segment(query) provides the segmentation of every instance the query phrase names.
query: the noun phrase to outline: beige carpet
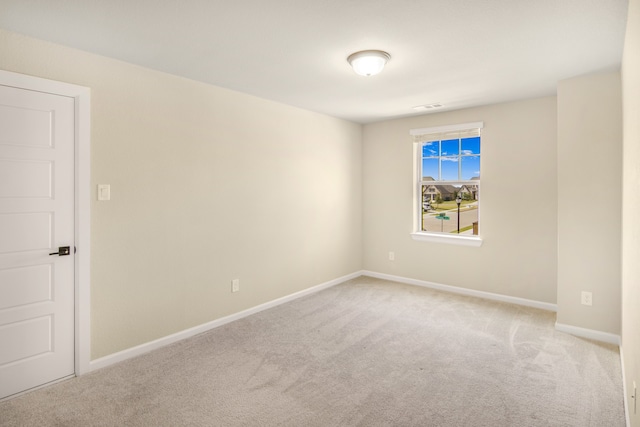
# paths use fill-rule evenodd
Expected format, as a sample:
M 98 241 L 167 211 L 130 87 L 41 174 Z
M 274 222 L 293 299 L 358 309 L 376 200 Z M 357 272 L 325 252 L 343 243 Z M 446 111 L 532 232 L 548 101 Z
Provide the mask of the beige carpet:
M 362 277 L 321 292 L 260 313 L 140 357 L 0 403 L 0 426 L 581 426 L 625 426 L 619 355 L 617 347 L 580 339 L 554 330 L 555 315 L 549 312 L 433 291 L 427 289 Z

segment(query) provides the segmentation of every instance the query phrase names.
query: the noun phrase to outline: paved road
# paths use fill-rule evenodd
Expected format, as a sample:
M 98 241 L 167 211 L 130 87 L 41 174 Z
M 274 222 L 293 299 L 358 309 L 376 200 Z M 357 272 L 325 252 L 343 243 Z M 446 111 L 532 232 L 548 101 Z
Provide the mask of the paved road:
M 449 211 L 444 211 L 445 215 L 451 219 L 449 220 L 439 220 L 431 213 L 425 214 L 423 215 L 424 219 L 423 226 L 426 232 L 427 231 L 441 232 L 439 231 L 449 232 L 457 230 L 457 209 Z M 478 209 L 473 209 L 471 210 L 461 210 L 460 215 L 460 228 L 471 226 L 473 222 L 478 221 Z

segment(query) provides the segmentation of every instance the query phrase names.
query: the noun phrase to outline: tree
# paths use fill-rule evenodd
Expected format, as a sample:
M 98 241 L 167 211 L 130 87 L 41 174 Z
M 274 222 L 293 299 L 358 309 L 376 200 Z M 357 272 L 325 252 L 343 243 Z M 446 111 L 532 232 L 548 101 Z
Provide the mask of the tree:
M 440 204 L 444 201 L 443 200 L 440 194 L 438 194 L 435 199 L 435 201 L 434 201 L 436 205 L 435 209 L 437 210 L 439 205 Z

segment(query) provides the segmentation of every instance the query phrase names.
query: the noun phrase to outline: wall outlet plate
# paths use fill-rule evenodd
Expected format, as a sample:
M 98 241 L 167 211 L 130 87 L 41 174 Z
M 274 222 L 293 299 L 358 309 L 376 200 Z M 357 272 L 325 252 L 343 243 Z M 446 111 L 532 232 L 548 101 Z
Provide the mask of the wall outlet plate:
M 232 282 L 232 292 L 237 292 L 239 291 L 239 287 L 240 283 L 239 279 L 233 279 Z
M 582 291 L 581 296 L 581 304 L 584 305 L 588 306 L 592 306 L 592 301 L 593 303 L 592 297 L 592 293 L 587 291 Z

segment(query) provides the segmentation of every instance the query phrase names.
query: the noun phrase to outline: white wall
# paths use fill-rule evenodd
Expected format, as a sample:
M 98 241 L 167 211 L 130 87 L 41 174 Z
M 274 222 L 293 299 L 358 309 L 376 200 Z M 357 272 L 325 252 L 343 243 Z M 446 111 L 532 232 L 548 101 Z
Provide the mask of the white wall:
M 556 175 L 556 97 L 543 98 L 388 121 L 365 125 L 363 146 L 364 198 L 364 268 L 372 271 L 549 303 L 556 303 L 557 252 L 556 247 L 557 182 Z M 408 129 L 472 122 L 484 121 L 482 137 L 480 234 L 484 241 L 480 248 L 416 241 L 409 236 L 413 225 L 413 148 Z M 388 251 L 395 251 L 395 261 L 388 261 Z
M 352 123 L 124 63 L 0 30 L 0 69 L 91 87 L 92 185 L 112 184 L 111 202 L 92 202 L 91 226 L 92 252 L 92 359 L 99 358 L 360 270 L 361 266 L 361 126 Z M 231 279 L 241 278 L 240 292 L 231 294 Z
M 640 387 L 640 0 L 630 0 L 622 72 L 623 96 L 623 175 L 622 266 L 622 344 L 628 401 L 633 408 L 634 401 L 630 398 L 633 380 Z M 638 411 L 634 415 L 630 410 L 631 426 L 640 427 L 640 403 L 636 402 Z
M 622 183 L 621 179 L 622 153 L 621 91 L 620 72 L 613 72 L 582 76 L 561 81 L 558 86 L 558 298 L 558 323 L 620 335 L 620 291 L 621 211 Z M 593 292 L 593 305 L 589 307 L 581 304 L 581 291 Z

